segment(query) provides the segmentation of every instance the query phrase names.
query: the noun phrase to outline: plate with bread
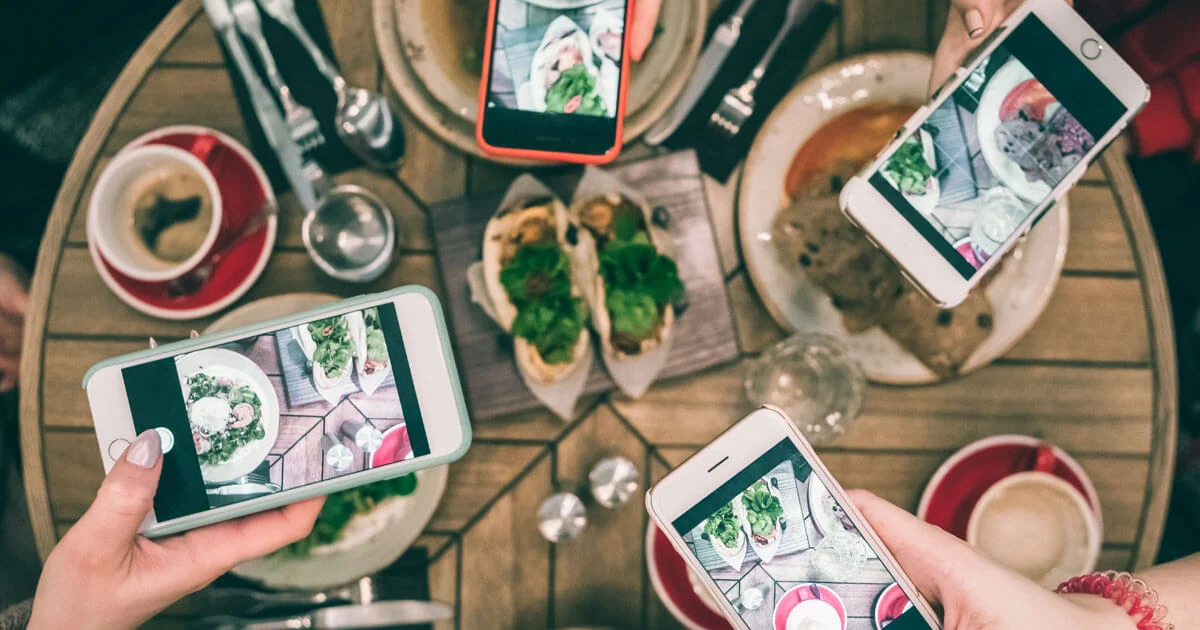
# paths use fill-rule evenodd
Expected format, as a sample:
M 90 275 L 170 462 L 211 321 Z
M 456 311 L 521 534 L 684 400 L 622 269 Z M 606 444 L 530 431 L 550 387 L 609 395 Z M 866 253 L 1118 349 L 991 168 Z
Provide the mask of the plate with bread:
M 922 53 L 874 53 L 840 61 L 804 79 L 783 99 L 764 124 L 747 157 L 738 193 L 739 238 L 750 278 L 771 316 L 787 331 L 825 333 L 842 340 L 872 382 L 892 384 L 928 384 L 978 369 L 1010 350 L 1033 325 L 1046 306 L 1060 277 L 1068 240 L 1068 211 L 1063 201 L 1051 208 L 1007 258 L 962 304 L 950 309 L 940 308 L 911 285 L 894 262 L 874 246 L 840 211 L 837 197 L 844 183 L 875 157 L 926 98 L 932 58 Z

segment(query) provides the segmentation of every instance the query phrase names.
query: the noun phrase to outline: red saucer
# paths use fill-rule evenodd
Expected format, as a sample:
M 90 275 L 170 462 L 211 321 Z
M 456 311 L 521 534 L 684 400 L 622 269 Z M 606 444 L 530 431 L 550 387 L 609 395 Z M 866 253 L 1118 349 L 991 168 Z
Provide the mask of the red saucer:
M 897 583 L 893 583 L 882 591 L 876 601 L 873 615 L 876 629 L 880 630 L 903 614 L 910 604 L 910 600 Z
M 1035 469 L 1041 447 L 1048 446 L 1051 459 L 1043 470 L 1065 480 L 1082 493 L 1093 509 L 1098 525 L 1102 525 L 1100 501 L 1095 489 L 1083 468 L 1066 452 L 1032 437 L 1019 435 L 1006 435 L 986 438 L 964 447 L 942 464 L 924 490 L 917 513 L 918 517 L 941 528 L 965 540 L 970 514 L 983 493 L 995 483 L 1009 475 Z
M 166 283 L 144 282 L 127 277 L 109 265 L 89 237 L 89 250 L 94 264 L 105 283 L 124 302 L 143 313 L 163 319 L 184 320 L 204 317 L 227 307 L 247 292 L 261 274 L 269 258 L 276 238 L 277 220 L 273 216 L 265 228 L 245 239 L 226 252 L 215 266 L 210 278 L 196 294 L 174 298 L 167 296 Z M 266 203 L 275 203 L 275 197 L 265 173 L 249 151 L 232 137 L 213 129 L 197 126 L 171 126 L 152 131 L 132 141 L 126 148 L 149 144 L 163 144 L 189 149 L 200 135 L 211 135 L 219 141 L 207 160 L 221 191 L 222 209 L 222 232 L 217 243 L 224 241 L 229 232 L 236 231 Z
M 776 605 L 773 618 L 776 630 L 786 630 L 788 617 L 791 612 L 799 603 L 817 598 L 812 591 L 813 584 L 802 584 L 787 591 L 780 599 Z M 817 584 L 816 587 L 821 594 L 820 599 L 834 608 L 840 619 L 844 630 L 847 624 L 847 614 L 843 603 L 838 595 L 832 590 L 825 586 Z
M 650 523 L 647 532 L 645 550 L 650 580 L 664 606 L 682 623 L 691 630 L 732 630 L 730 623 L 708 606 L 694 590 L 688 575 L 690 569 L 666 536 L 654 523 Z

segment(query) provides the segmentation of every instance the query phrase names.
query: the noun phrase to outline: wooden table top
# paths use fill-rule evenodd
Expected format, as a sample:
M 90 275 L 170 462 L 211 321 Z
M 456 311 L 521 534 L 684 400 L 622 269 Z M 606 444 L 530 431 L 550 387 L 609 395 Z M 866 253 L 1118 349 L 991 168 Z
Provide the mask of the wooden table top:
M 1045 315 L 1019 344 L 995 364 L 965 378 L 929 387 L 871 387 L 861 423 L 821 455 L 845 487 L 865 487 L 911 510 L 935 468 L 956 449 L 978 438 L 1010 432 L 1047 438 L 1075 455 L 1092 477 L 1104 507 L 1103 568 L 1145 567 L 1157 553 L 1167 505 L 1175 441 L 1177 379 L 1170 315 L 1160 257 L 1136 188 L 1123 158 L 1111 150 L 1071 193 L 1071 237 L 1063 275 Z M 584 536 L 554 548 L 539 537 L 535 525 L 535 506 L 555 488 L 582 485 L 589 467 L 603 454 L 616 452 L 640 464 L 650 484 L 737 419 L 750 407 L 742 392 L 743 364 L 734 365 L 659 384 L 638 401 L 610 395 L 584 401 L 580 416 L 567 424 L 542 411 L 476 424 L 473 449 L 450 470 L 449 489 L 419 544 L 429 548 L 432 595 L 457 604 L 461 628 L 603 625 L 625 628 L 678 626 L 655 597 L 644 570 L 642 542 L 648 518 L 638 502 L 615 511 L 593 509 Z M 26 485 L 38 547 L 43 556 L 90 504 L 103 474 L 81 377 L 90 364 L 145 347 L 147 336 L 175 340 L 210 323 L 160 321 L 131 310 L 106 288 L 88 259 L 84 218 L 90 187 L 111 156 L 131 139 L 158 126 L 181 123 L 209 125 L 242 140 L 246 137 L 227 73 L 199 0 L 182 0 L 129 62 L 101 106 L 66 175 L 55 205 L 33 280 L 22 364 L 21 429 Z M 390 203 L 406 236 L 391 269 L 370 286 L 343 284 L 323 276 L 308 260 L 299 241 L 300 208 L 291 194 L 282 195 L 279 242 L 264 275 L 241 302 L 301 290 L 349 295 L 413 282 L 440 289 L 425 209 L 436 201 L 503 189 L 518 171 L 457 153 L 409 120 L 407 164 L 393 175 L 356 171 L 338 177 L 373 189 Z M 821 46 L 812 67 L 865 50 L 933 49 L 945 19 L 947 0 L 905 5 L 883 0 L 841 0 L 842 17 Z M 733 218 L 736 186 L 707 182 L 742 352 L 753 356 L 782 336 L 755 294 L 740 261 Z M 336 53 L 351 83 L 390 91 L 375 46 L 370 2 L 321 1 Z M 635 145 L 630 152 L 645 156 L 649 150 Z

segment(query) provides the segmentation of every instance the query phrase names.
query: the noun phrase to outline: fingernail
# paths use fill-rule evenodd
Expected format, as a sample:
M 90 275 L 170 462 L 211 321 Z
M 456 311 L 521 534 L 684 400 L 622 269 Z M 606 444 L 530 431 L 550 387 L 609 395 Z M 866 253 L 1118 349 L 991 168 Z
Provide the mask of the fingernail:
M 984 23 L 982 13 L 977 9 L 971 9 L 964 15 L 964 21 L 970 38 L 974 39 L 984 32 Z
M 155 465 L 162 453 L 161 438 L 154 429 L 141 433 L 129 447 L 126 452 L 126 460 L 133 464 L 145 468 L 151 468 Z

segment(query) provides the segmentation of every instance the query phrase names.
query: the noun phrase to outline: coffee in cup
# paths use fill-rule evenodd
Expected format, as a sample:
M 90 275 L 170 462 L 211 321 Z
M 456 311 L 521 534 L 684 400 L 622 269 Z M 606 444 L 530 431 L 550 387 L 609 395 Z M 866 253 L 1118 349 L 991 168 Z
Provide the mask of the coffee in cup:
M 1066 481 L 1049 473 L 1032 471 L 1010 475 L 996 483 L 985 492 L 972 511 L 967 528 L 967 540 L 986 556 L 1050 589 L 1071 577 L 1091 572 L 1095 567 L 1099 555 L 1101 534 L 1097 519 L 1084 495 Z
M 88 235 L 106 262 L 125 276 L 147 282 L 165 282 L 181 276 L 197 266 L 213 248 L 221 227 L 222 203 L 216 180 L 203 159 L 184 149 L 169 145 L 147 144 L 122 150 L 105 169 L 94 188 L 88 211 Z M 195 148 L 204 157 L 211 149 L 211 145 Z

